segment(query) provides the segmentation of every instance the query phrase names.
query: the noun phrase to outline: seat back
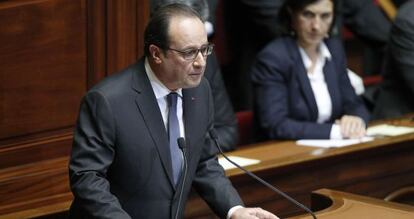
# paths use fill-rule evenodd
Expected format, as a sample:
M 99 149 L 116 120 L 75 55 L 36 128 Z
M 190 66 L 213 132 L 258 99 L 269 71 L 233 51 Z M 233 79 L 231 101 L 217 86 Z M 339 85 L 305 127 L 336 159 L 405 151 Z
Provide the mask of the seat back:
M 249 110 L 245 110 L 247 111 L 242 111 L 236 112 L 236 115 L 238 123 L 239 138 L 238 145 L 241 146 L 253 143 L 253 112 Z

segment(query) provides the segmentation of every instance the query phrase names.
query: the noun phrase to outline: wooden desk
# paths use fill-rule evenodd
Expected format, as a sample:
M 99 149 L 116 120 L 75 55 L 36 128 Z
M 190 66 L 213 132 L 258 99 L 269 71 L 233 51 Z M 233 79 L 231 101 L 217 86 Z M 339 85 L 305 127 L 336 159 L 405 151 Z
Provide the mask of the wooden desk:
M 368 197 L 326 189 L 322 189 L 312 193 L 312 208 L 317 209 L 315 214 L 318 219 L 352 219 L 356 218 L 371 219 L 379 219 L 377 218 L 386 219 L 410 219 L 414 218 L 414 207 L 412 206 L 394 203 Z M 313 219 L 309 214 L 293 217 L 289 219 Z
M 274 142 L 268 142 L 259 144 L 227 154 L 261 160 L 259 164 L 246 167 L 273 185 L 284 191 L 309 207 L 310 201 L 309 193 L 321 188 L 334 189 L 382 199 L 399 188 L 414 184 L 414 134 L 408 134 L 394 137 L 385 137 L 369 142 L 341 148 L 322 149 L 295 145 L 294 141 Z M 231 169 L 226 172 L 247 206 L 258 206 L 269 210 L 282 217 L 297 215 L 303 212 L 278 195 L 274 193 L 237 169 Z M 196 194 L 191 194 L 186 210 L 186 218 L 213 218 L 212 213 L 207 206 Z M 398 121 L 390 121 L 391 124 L 412 124 L 408 119 Z
M 414 134 L 395 137 L 387 137 L 370 142 L 343 148 L 329 149 L 323 149 L 298 146 L 292 141 L 260 143 L 228 154 L 262 160 L 261 163 L 246 168 L 250 170 L 303 203 L 309 206 L 310 202 L 309 194 L 313 191 L 322 188 L 334 189 L 373 197 L 382 198 L 401 187 L 414 184 Z M 25 218 L 34 217 L 51 218 L 48 216 L 64 215 L 68 210 L 72 197 L 69 190 L 67 169 L 68 157 L 64 157 L 56 159 L 44 161 L 23 166 L 18 166 L 0 169 L 0 218 Z M 241 195 L 247 206 L 259 206 L 271 211 L 282 217 L 297 215 L 304 213 L 279 196 L 236 169 L 225 171 Z M 186 218 L 214 218 L 207 205 L 194 192 L 189 198 L 186 210 Z M 399 120 L 398 123 L 406 124 L 406 120 Z

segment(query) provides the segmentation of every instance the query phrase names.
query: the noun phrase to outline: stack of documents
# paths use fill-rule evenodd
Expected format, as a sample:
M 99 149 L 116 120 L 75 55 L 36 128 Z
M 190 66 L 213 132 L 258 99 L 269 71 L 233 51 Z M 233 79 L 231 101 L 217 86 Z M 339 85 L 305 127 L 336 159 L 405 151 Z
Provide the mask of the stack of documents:
M 297 145 L 317 147 L 327 148 L 336 147 L 342 147 L 360 143 L 371 141 L 377 136 L 394 136 L 406 134 L 410 133 L 414 133 L 414 127 L 398 126 L 384 124 L 375 126 L 367 128 L 367 136 L 359 139 L 329 139 L 325 140 L 313 139 L 303 139 L 296 141 Z
M 414 127 L 398 126 L 383 124 L 381 125 L 379 125 L 368 128 L 367 133 L 367 135 L 372 136 L 394 136 L 406 134 L 414 132 Z
M 260 163 L 260 160 L 253 159 L 241 157 L 235 156 L 228 156 L 229 159 L 243 167 L 246 166 L 247 166 Z M 236 168 L 236 166 L 235 166 L 228 161 L 223 157 L 222 157 L 220 158 L 219 159 L 219 164 L 226 170 Z
M 364 138 L 356 139 L 328 139 L 324 140 L 316 139 L 304 139 L 296 141 L 297 146 L 298 145 L 307 146 L 320 147 L 325 148 L 338 147 L 342 147 L 360 143 L 371 141 L 373 140 L 373 137 L 362 137 Z

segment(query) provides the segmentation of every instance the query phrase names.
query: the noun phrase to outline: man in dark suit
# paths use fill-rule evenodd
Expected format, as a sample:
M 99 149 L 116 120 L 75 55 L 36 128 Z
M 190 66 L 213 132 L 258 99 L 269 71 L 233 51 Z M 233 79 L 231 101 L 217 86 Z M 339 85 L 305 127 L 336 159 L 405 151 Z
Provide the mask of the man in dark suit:
M 414 12 L 414 1 L 411 0 L 401 6 L 397 15 L 391 31 L 391 35 L 388 47 L 388 53 L 386 59 L 386 64 L 384 70 L 383 79 L 373 115 L 377 119 L 397 117 L 414 111 L 414 102 L 413 98 L 414 94 Z
M 74 198 L 70 211 L 70 218 L 109 218 L 113 219 L 134 218 L 182 218 L 186 200 L 192 184 L 217 215 L 223 218 L 278 218 L 263 209 L 242 207 L 242 201 L 228 179 L 225 177 L 223 168 L 217 162 L 216 152 L 208 132 L 213 128 L 213 105 L 209 84 L 203 77 L 207 57 L 212 51 L 212 46 L 208 44 L 207 37 L 202 21 L 198 14 L 188 7 L 180 4 L 173 4 L 156 10 L 145 31 L 145 58 L 117 74 L 107 78 L 89 91 L 83 99 L 74 136 L 74 141 L 69 165 L 70 183 Z M 178 148 L 177 141 L 178 137 L 184 137 L 186 144 L 182 151 Z

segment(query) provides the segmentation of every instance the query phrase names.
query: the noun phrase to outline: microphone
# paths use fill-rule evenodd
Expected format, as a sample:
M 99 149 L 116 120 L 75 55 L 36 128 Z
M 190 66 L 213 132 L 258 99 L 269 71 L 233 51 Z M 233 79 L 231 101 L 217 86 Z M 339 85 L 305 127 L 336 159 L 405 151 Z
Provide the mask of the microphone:
M 285 198 L 298 207 L 304 210 L 310 214 L 313 218 L 313 219 L 317 219 L 314 213 L 308 208 L 291 197 L 285 193 L 270 184 L 253 173 L 245 169 L 227 157 L 222 150 L 218 141 L 218 137 L 214 129 L 212 129 L 208 132 L 214 141 L 216 146 L 223 157 L 238 168 L 245 172 L 246 174 L 255 179 L 272 190 Z
M 184 138 L 182 137 L 181 137 L 177 139 L 177 142 L 179 147 L 183 152 L 186 148 L 186 143 Z
M 178 219 L 178 215 L 182 200 L 182 195 L 186 179 L 187 171 L 187 165 L 186 148 L 186 143 L 184 138 L 182 137 L 181 137 L 177 139 L 177 141 L 178 145 L 182 152 L 183 156 L 183 161 L 184 159 L 183 166 L 183 181 L 181 185 L 181 188 L 179 196 L 177 209 L 175 215 L 174 219 Z

